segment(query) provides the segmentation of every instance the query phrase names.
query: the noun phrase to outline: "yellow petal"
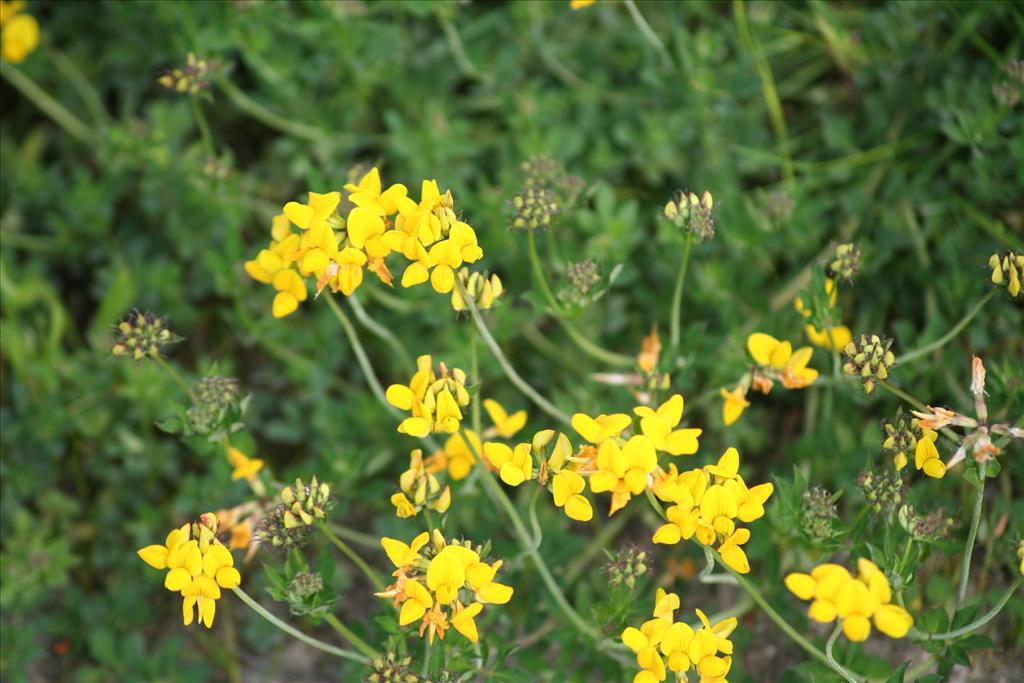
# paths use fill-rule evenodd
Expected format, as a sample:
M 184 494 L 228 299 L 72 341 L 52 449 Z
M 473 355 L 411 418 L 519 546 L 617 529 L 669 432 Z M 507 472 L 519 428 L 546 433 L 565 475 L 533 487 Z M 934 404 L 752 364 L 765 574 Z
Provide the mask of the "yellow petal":
M 161 545 L 149 545 L 137 551 L 137 553 L 141 559 L 152 567 L 161 570 L 166 568 L 166 564 L 168 552 L 168 548 Z
M 773 353 L 780 343 L 776 338 L 764 333 L 752 333 L 747 340 L 747 348 L 754 360 L 760 365 L 769 365 Z

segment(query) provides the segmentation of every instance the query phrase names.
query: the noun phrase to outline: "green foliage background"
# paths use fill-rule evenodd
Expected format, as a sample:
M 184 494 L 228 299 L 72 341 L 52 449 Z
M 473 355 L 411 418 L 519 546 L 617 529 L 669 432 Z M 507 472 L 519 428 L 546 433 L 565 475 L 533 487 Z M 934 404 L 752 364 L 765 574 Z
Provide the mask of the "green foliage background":
M 181 628 L 177 603 L 133 552 L 197 513 L 242 502 L 248 492 L 210 443 L 184 443 L 156 428 L 184 398 L 155 364 L 111 359 L 110 326 L 134 306 L 164 315 L 186 340 L 170 357 L 187 375 L 234 374 L 253 397 L 247 419 L 255 450 L 281 478 L 319 474 L 338 490 L 337 521 L 375 535 L 413 536 L 417 525 L 394 517 L 388 499 L 411 445 L 368 391 L 350 348 L 324 302 L 309 302 L 285 321 L 270 317 L 271 290 L 247 279 L 240 265 L 267 241 L 270 218 L 283 203 L 312 190 L 338 189 L 355 163 L 379 163 L 387 183 L 437 178 L 479 234 L 487 268 L 500 273 L 508 292 L 490 319 L 494 334 L 523 376 L 567 412 L 630 410 L 628 392 L 592 381 L 603 367 L 578 353 L 532 291 L 525 236 L 508 230 L 509 200 L 522 184 L 517 165 L 531 154 L 549 154 L 588 183 L 583 201 L 539 241 L 550 279 L 560 287 L 568 261 L 596 260 L 606 273 L 623 266 L 609 293 L 575 322 L 586 334 L 617 351 L 633 355 L 652 324 L 667 332 L 670 295 L 684 240 L 659 214 L 675 189 L 711 190 L 716 200 L 717 237 L 695 247 L 687 285 L 681 355 L 662 362 L 688 401 L 687 421 L 706 429 L 695 464 L 706 464 L 730 444 L 739 447 L 751 481 L 790 480 L 796 467 L 810 483 L 843 490 L 842 517 L 850 523 L 864 505 L 853 479 L 870 462 L 881 463 L 879 417 L 895 412 L 896 399 L 848 387 L 772 393 L 726 430 L 717 399 L 694 405 L 698 396 L 734 381 L 746 367 L 744 340 L 755 328 L 799 342 L 803 323 L 790 304 L 833 241 L 854 241 L 864 250 L 862 273 L 839 297 L 843 320 L 855 331 L 893 336 L 898 354 L 940 337 L 988 291 L 986 260 L 996 249 L 1022 248 L 1024 161 L 1021 107 L 1002 107 L 991 94 L 1006 61 L 1022 57 L 1024 15 L 1011 3 L 637 3 L 667 47 L 669 66 L 645 40 L 624 5 L 609 1 L 572 13 L 567 3 L 239 2 L 86 3 L 30 2 L 46 44 L 18 67 L 84 121 L 95 137 L 86 145 L 65 134 L 7 82 L 2 85 L 2 275 L 2 646 L 0 672 L 7 680 L 223 680 L 225 652 L 238 652 L 247 676 L 357 680 L 358 670 L 309 651 L 283 660 L 284 638 L 227 598 L 212 632 Z M 503 680 L 631 680 L 633 668 L 601 656 L 562 623 L 500 514 L 479 493 L 457 491 L 448 524 L 476 540 L 493 539 L 517 596 L 481 628 L 494 649 L 556 621 L 554 631 L 508 658 Z M 970 354 L 985 357 L 994 418 L 1014 420 L 1024 412 L 1024 313 L 1003 291 L 943 350 L 897 370 L 893 381 L 928 402 L 967 410 Z M 401 291 L 393 308 L 369 281 L 359 295 L 370 313 L 418 352 L 467 368 L 469 324 L 428 288 Z M 827 557 L 782 522 L 777 509 L 753 526 L 752 576 L 795 623 L 803 624 L 802 607 L 781 589 L 780 573 Z M 203 174 L 206 157 L 188 100 L 156 85 L 160 70 L 183 63 L 188 50 L 220 63 L 227 86 L 216 84 L 202 105 L 231 174 L 219 180 Z M 788 669 L 782 680 L 828 680 L 756 615 L 739 628 L 733 680 L 759 680 L 758 671 Z M 1022 533 L 1020 449 L 1010 452 L 985 513 L 982 539 L 994 557 L 986 581 L 1004 586 L 1009 538 Z M 613 635 L 649 612 L 650 583 L 625 615 L 608 599 L 601 554 L 587 558 L 568 596 Z M 339 558 L 337 613 L 376 643 L 385 636 L 364 580 Z M 553 567 L 567 567 L 606 520 L 580 527 L 549 508 L 542 516 L 545 557 Z M 974 495 L 958 475 L 914 483 L 910 497 L 965 519 Z M 490 357 L 482 357 L 483 390 L 510 408 L 531 408 L 530 430 L 554 425 L 514 392 Z M 361 326 L 373 362 L 385 384 L 412 374 Z M 686 607 L 727 608 L 736 594 L 678 582 Z M 612 545 L 648 544 L 655 519 L 636 513 Z M 263 554 L 242 572 L 250 593 L 269 603 L 258 565 L 279 559 Z M 997 638 L 1021 653 L 1020 604 Z M 669 558 L 699 557 L 692 547 L 657 547 L 655 580 Z M 786 131 L 773 130 L 765 68 L 780 102 Z M 67 60 L 92 84 L 98 101 L 68 73 Z M 955 563 L 937 557 L 932 576 L 952 575 Z M 1012 528 L 996 540 L 991 527 L 1007 514 Z M 861 669 L 886 672 L 886 662 L 860 657 Z M 818 349 L 813 364 L 828 375 L 829 355 Z M 783 197 L 793 202 L 790 217 L 772 213 Z M 274 117 L 253 114 L 249 98 Z M 898 664 L 902 654 L 875 650 Z

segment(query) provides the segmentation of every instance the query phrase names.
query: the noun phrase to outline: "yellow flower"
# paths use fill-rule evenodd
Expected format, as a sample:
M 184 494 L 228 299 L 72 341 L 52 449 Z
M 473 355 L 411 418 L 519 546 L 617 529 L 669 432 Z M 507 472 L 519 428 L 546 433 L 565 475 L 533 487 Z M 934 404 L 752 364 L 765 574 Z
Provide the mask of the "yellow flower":
M 609 515 L 613 514 L 627 503 L 632 495 L 638 495 L 646 489 L 648 475 L 657 467 L 657 457 L 653 443 L 647 436 L 638 435 L 630 438 L 622 448 L 614 439 L 605 439 L 600 445 L 596 462 L 597 470 L 590 478 L 591 489 L 594 493 L 611 492 L 612 498 Z
M 767 334 L 758 332 L 750 335 L 747 341 L 748 350 L 756 362 L 778 375 L 786 388 L 795 389 L 804 388 L 813 382 L 818 376 L 817 370 L 806 367 L 813 353 L 812 347 L 803 347 L 794 352 L 789 341 L 780 341 Z
M 5 60 L 15 64 L 22 62 L 25 58 L 37 48 L 39 43 L 39 24 L 33 16 L 26 14 L 19 14 L 22 3 L 3 3 L 3 8 L 0 12 L 0 55 Z
M 501 560 L 491 564 L 478 561 L 468 566 L 466 570 L 466 582 L 474 592 L 477 601 L 487 604 L 505 604 L 509 602 L 514 592 L 512 587 L 494 581 L 494 577 L 503 564 Z
M 858 561 L 858 574 L 855 578 L 843 566 L 832 564 L 822 564 L 812 569 L 811 574 L 791 573 L 784 578 L 785 586 L 800 599 L 812 601 L 808 614 L 811 619 L 823 623 L 829 623 L 838 618 L 842 621 L 843 632 L 850 641 L 859 642 L 866 640 L 870 634 L 872 623 L 883 633 L 893 638 L 903 638 L 914 622 L 911 616 L 902 606 L 891 604 L 892 596 L 890 585 L 883 572 L 871 561 L 861 558 Z
M 483 253 L 478 244 L 475 232 L 468 224 L 457 220 L 452 226 L 449 237 L 432 245 L 428 252 L 431 264 L 433 268 L 430 277 L 432 287 L 439 293 L 446 294 L 453 290 L 455 276 L 455 269 L 460 268 L 463 263 L 472 263 L 482 258 Z
M 386 537 L 381 539 L 381 544 L 390 561 L 399 569 L 409 568 L 423 557 L 418 551 L 429 541 L 431 535 L 427 532 L 423 532 L 414 538 L 410 545 L 398 540 Z
M 401 518 L 407 518 L 415 516 L 417 512 L 416 508 L 403 492 L 397 492 L 391 496 L 390 501 L 396 508 L 396 515 Z
M 665 665 L 657 650 L 663 636 L 671 624 L 671 619 L 656 618 L 647 621 L 638 629 L 634 627 L 627 627 L 622 633 L 620 637 L 623 643 L 637 655 L 637 663 L 642 669 L 633 682 L 650 680 L 662 682 L 665 678 Z
M 264 465 L 264 461 L 256 458 L 250 458 L 237 448 L 229 446 L 227 449 L 227 457 L 234 469 L 231 476 L 231 480 L 246 479 L 251 479 L 261 470 Z
M 163 546 L 157 545 L 148 546 L 138 551 L 140 558 L 154 568 L 168 570 L 164 584 L 169 591 L 181 593 L 183 600 L 183 622 L 187 626 L 193 623 L 197 606 L 200 622 L 210 628 L 213 624 L 216 608 L 215 601 L 221 597 L 221 588 L 230 589 L 239 586 L 241 579 L 230 551 L 214 537 L 216 527 L 215 516 L 211 513 L 206 513 L 200 518 L 204 521 L 194 525 L 187 524 L 169 533 Z
M 483 607 L 480 603 L 475 602 L 467 606 L 457 609 L 450 620 L 450 624 L 462 635 L 472 642 L 476 643 L 479 637 L 475 619 L 482 611 Z
M 422 355 L 417 360 L 417 370 L 408 385 L 394 384 L 387 388 L 386 397 L 390 403 L 401 410 L 411 412 L 411 416 L 399 424 L 398 431 L 420 438 L 431 432 L 441 432 L 454 433 L 458 431 L 463 416 L 460 408 L 469 405 L 470 397 L 465 385 L 467 378 L 462 370 L 453 367 L 450 372 L 444 364 L 440 364 L 440 377 L 433 371 L 431 355 Z
M 374 167 L 362 177 L 358 184 L 345 184 L 344 189 L 350 193 L 348 199 L 358 207 L 372 211 L 376 216 L 388 216 L 397 213 L 399 202 L 407 196 L 408 191 L 405 185 L 399 184 L 393 184 L 386 191 L 381 191 L 382 185 L 378 169 Z
M 525 410 L 520 410 L 510 415 L 507 412 L 496 400 L 486 398 L 483 402 L 483 406 L 494 424 L 495 433 L 505 439 L 511 439 L 525 426 L 527 418 L 527 414 Z
M 646 406 L 639 406 L 634 409 L 635 414 L 641 418 L 640 425 L 642 433 L 650 439 L 656 449 L 674 456 L 695 454 L 698 449 L 698 438 L 703 430 L 699 428 L 674 430 L 683 418 L 684 400 L 680 394 L 675 394 L 654 410 Z
M 926 475 L 935 478 L 943 478 L 947 469 L 941 459 L 935 444 L 938 435 L 936 431 L 926 428 L 922 428 L 923 434 L 922 438 L 918 439 L 915 451 L 915 468 L 924 471 Z
M 445 465 L 452 480 L 458 481 L 464 479 L 469 473 L 476 460 L 475 453 L 482 452 L 482 444 L 478 435 L 473 431 L 468 429 L 464 431 L 470 443 L 466 443 L 462 433 L 453 434 L 445 441 L 442 453 L 445 459 Z
M 483 445 L 485 458 L 498 470 L 500 478 L 507 484 L 511 486 L 517 486 L 528 480 L 533 478 L 533 462 L 530 443 L 521 443 L 515 446 L 514 450 L 505 444 L 494 442 L 488 442 Z
M 404 593 L 406 598 L 402 605 L 399 617 L 399 624 L 404 626 L 421 619 L 428 609 L 432 607 L 434 603 L 430 592 L 415 580 L 407 580 L 404 585 Z
M 273 276 L 272 285 L 278 292 L 275 296 L 272 306 L 272 312 L 275 318 L 285 317 L 295 311 L 298 307 L 299 303 L 307 299 L 308 295 L 306 284 L 295 270 L 287 269 L 281 269 Z
M 744 551 L 741 546 L 749 541 L 751 535 L 749 530 L 745 528 L 738 528 L 727 538 L 723 541 L 718 550 L 725 564 L 741 574 L 749 573 L 750 567 L 748 559 Z
M 350 242 L 358 250 L 365 251 L 366 255 L 375 258 L 382 258 L 388 255 L 391 250 L 382 238 L 385 231 L 384 220 L 371 208 L 357 206 L 349 212 L 346 222 L 346 228 Z
M 335 211 L 341 199 L 341 193 L 336 191 L 323 194 L 310 191 L 308 195 L 308 205 L 293 201 L 287 203 L 284 207 L 284 213 L 290 221 L 303 230 L 319 229 L 328 226 L 328 219 Z
M 581 9 L 593 4 L 598 0 L 570 0 L 570 9 L 574 10 Z
M 746 407 L 751 404 L 747 401 L 744 389 L 742 384 L 737 386 L 731 391 L 727 391 L 724 387 L 720 391 L 720 395 L 724 399 L 722 415 L 724 424 L 728 426 L 737 421 Z
M 805 326 L 805 333 L 812 344 L 830 350 L 834 348 L 839 349 L 845 348 L 852 340 L 852 334 L 850 328 L 844 325 L 838 325 L 833 327 L 831 331 L 831 341 L 827 330 L 819 330 L 809 324 Z
M 455 600 L 467 579 L 466 571 L 471 566 L 479 563 L 480 558 L 475 552 L 462 546 L 452 545 L 446 545 L 430 562 L 426 575 L 427 585 L 435 594 L 439 603 L 449 603 Z
M 552 490 L 554 503 L 557 507 L 562 508 L 567 516 L 578 521 L 590 521 L 593 516 L 593 510 L 590 501 L 582 494 L 586 487 L 584 478 L 575 471 L 564 469 L 555 474 L 552 480 Z
M 632 420 L 628 414 L 620 413 L 608 415 L 601 414 L 594 418 L 582 413 L 577 413 L 572 416 L 571 422 L 573 427 L 585 440 L 598 446 L 605 440 L 615 437 L 632 424 Z

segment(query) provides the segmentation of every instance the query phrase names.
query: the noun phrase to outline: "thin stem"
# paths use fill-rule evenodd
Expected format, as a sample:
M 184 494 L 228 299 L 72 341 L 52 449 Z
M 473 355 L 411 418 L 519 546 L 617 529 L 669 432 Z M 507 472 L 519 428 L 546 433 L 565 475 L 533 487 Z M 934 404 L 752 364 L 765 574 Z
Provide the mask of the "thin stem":
M 516 372 L 487 327 L 472 296 L 468 292 L 460 280 L 456 277 L 455 284 L 468 307 L 475 324 L 485 342 L 493 355 L 511 382 L 546 413 L 567 425 L 571 425 L 571 420 L 569 416 L 558 408 L 531 386 Z
M 379 381 L 362 344 L 351 321 L 334 299 L 334 297 L 328 292 L 324 298 L 341 325 L 348 339 L 366 380 L 375 396 L 392 414 L 399 415 L 399 411 L 387 401 L 386 394 Z
M 658 53 L 664 63 L 669 69 L 673 69 L 673 62 L 664 44 L 644 18 L 635 4 L 633 0 L 623 0 L 624 4 L 629 12 L 634 22 L 644 37 Z
M 5 60 L 0 60 L 0 75 L 39 109 L 56 123 L 67 133 L 78 141 L 88 144 L 94 142 L 94 133 L 89 127 L 19 69 Z
M 218 85 L 221 89 L 236 106 L 248 115 L 267 126 L 296 137 L 313 142 L 324 143 L 338 137 L 330 132 L 315 126 L 295 121 L 275 113 L 251 98 L 227 78 L 218 79 Z
M 484 463 L 482 454 L 478 451 L 463 429 L 461 432 L 463 439 L 475 453 L 484 484 L 490 496 L 505 512 L 512 524 L 521 547 L 531 558 L 554 601 L 577 630 L 593 640 L 599 640 L 601 636 L 599 630 L 584 620 L 575 610 L 567 600 L 536 547 L 532 546 L 530 536 L 523 521 L 511 500 Z
M 957 601 L 958 605 L 963 602 L 966 595 L 970 572 L 972 556 L 983 507 L 984 493 L 986 479 L 985 470 L 985 463 L 978 463 L 978 472 L 980 483 L 975 503 L 970 527 L 961 564 L 961 573 Z
M 192 391 L 190 387 L 176 370 L 161 356 L 155 356 L 156 359 L 161 368 L 177 383 L 191 399 Z
M 885 380 L 879 380 L 877 384 L 890 393 L 920 410 L 923 411 L 927 409 L 925 404 L 915 398 L 908 393 L 896 387 Z
M 381 656 L 379 652 L 367 643 L 353 631 L 339 620 L 332 614 L 329 613 L 324 616 L 325 621 L 335 629 L 342 637 L 348 641 L 358 650 L 371 660 L 379 658 Z
M 77 66 L 74 61 L 53 45 L 49 44 L 48 51 L 50 56 L 58 70 L 68 79 L 88 109 L 95 124 L 101 128 L 105 126 L 110 119 L 99 95 L 94 87 Z
M 425 638 L 424 641 L 424 653 L 421 671 L 421 676 L 426 677 L 429 671 L 431 656 L 431 645 L 430 640 Z
M 445 35 L 446 40 L 455 62 L 466 77 L 474 79 L 489 85 L 493 80 L 491 76 L 480 71 L 472 62 L 465 50 L 461 38 L 453 21 L 448 17 L 446 9 L 437 9 L 435 13 Z
M 384 581 L 377 572 L 370 567 L 352 548 L 337 536 L 329 526 L 322 522 L 317 524 L 325 536 L 363 572 L 373 585 L 377 592 L 381 592 L 385 590 L 386 585 Z
M 849 683 L 858 683 L 858 679 L 835 660 L 833 653 L 833 647 L 838 637 L 842 630 L 842 625 L 840 621 L 836 626 L 833 631 L 826 644 L 825 653 L 831 667 L 835 670 Z
M 937 340 L 917 349 L 909 351 L 896 359 L 896 364 L 905 364 L 923 356 L 946 345 L 960 333 L 981 310 L 985 305 L 995 294 L 998 290 L 992 289 L 946 334 Z
M 369 315 L 354 293 L 346 299 L 355 313 L 358 320 L 372 333 L 389 345 L 395 353 L 402 367 L 414 367 L 413 359 L 404 344 L 385 326 L 379 323 Z
M 926 640 L 952 640 L 971 633 L 981 628 L 995 618 L 1007 603 L 1014 593 L 1021 585 L 1022 581 L 1019 579 L 1012 584 L 1000 598 L 991 610 L 966 626 L 947 632 L 939 634 L 922 634 Z
M 684 251 L 679 267 L 673 295 L 670 323 L 670 343 L 673 349 L 678 348 L 681 335 L 680 325 L 682 301 L 685 282 L 692 245 L 693 234 L 688 232 L 686 236 Z
M 528 236 L 529 255 L 535 278 L 550 307 L 552 313 L 575 344 L 584 352 L 597 360 L 611 365 L 625 367 L 632 367 L 636 365 L 635 358 L 607 350 L 596 344 L 578 330 L 562 309 L 548 282 L 540 260 L 536 244 L 535 231 L 529 229 Z
M 346 528 L 335 523 L 331 527 L 331 531 L 340 537 L 353 543 L 377 550 L 381 550 L 378 539 L 372 535 Z
M 744 3 L 740 0 L 733 0 L 734 16 L 740 38 L 752 56 L 761 81 L 763 97 L 768 110 L 770 120 L 776 136 L 780 156 L 782 160 L 782 174 L 788 184 L 794 180 L 794 169 L 791 157 L 785 119 L 780 100 L 775 85 L 770 65 L 761 48 L 749 30 Z
M 239 587 L 231 589 L 243 602 L 260 616 L 276 627 L 312 647 L 339 657 L 365 664 L 369 664 L 372 658 L 349 650 L 333 646 L 311 637 L 303 633 L 275 616 L 263 607 Z
M 725 564 L 727 570 L 735 577 L 740 587 L 744 589 L 773 622 L 802 649 L 816 659 L 832 667 L 833 664 L 826 655 L 792 627 L 767 601 L 758 589 L 742 575 L 736 572 Z M 855 680 L 863 678 L 844 669 L 849 674 L 853 675 Z M 837 673 L 845 676 L 840 669 L 836 669 Z
M 482 389 L 482 379 L 480 376 L 478 350 L 478 332 L 474 326 L 470 332 L 470 381 L 477 383 L 478 387 L 477 392 L 478 397 L 483 396 Z M 473 430 L 477 435 L 481 434 L 482 421 L 481 416 L 481 400 L 473 400 L 471 406 L 471 422 Z
M 190 97 L 193 114 L 203 142 L 204 151 L 209 159 L 214 159 L 216 156 L 216 147 L 208 123 L 200 105 L 198 97 L 193 93 Z

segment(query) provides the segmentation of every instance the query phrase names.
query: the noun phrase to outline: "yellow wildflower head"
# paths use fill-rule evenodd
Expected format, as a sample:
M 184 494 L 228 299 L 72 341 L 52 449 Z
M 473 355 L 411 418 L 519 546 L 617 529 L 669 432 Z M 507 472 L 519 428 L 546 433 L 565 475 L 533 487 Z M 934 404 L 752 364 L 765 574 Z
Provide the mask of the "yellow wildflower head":
M 432 432 L 454 433 L 458 431 L 463 417 L 462 409 L 470 404 L 470 396 L 465 386 L 467 379 L 466 374 L 458 368 L 448 369 L 442 362 L 437 373 L 433 369 L 431 356 L 425 354 L 417 359 L 418 370 L 410 380 L 409 385 L 393 384 L 387 390 L 386 395 L 388 402 L 401 410 L 412 413 L 398 426 L 398 431 L 420 438 Z
M 728 426 L 737 421 L 745 409 L 751 404 L 746 398 L 746 393 L 743 385 L 740 384 L 730 391 L 724 388 L 720 389 L 720 394 L 723 399 L 723 404 L 722 415 L 724 424 Z
M 16 64 L 21 62 L 39 46 L 39 24 L 32 15 L 20 13 L 23 2 L 4 2 L 0 11 L 0 57 L 7 61 Z
M 216 600 L 221 597 L 221 588 L 230 589 L 240 585 L 241 578 L 230 551 L 214 537 L 216 516 L 211 513 L 207 513 L 202 516 L 200 523 L 184 525 L 168 533 L 163 545 L 151 545 L 137 551 L 140 558 L 155 569 L 166 570 L 164 585 L 170 591 L 179 593 L 183 598 L 183 621 L 186 626 L 193 623 L 197 610 L 200 622 L 210 628 L 213 624 L 216 608 Z
M 757 332 L 749 336 L 747 342 L 748 350 L 758 366 L 758 371 L 770 379 L 779 379 L 787 389 L 799 389 L 810 385 L 818 376 L 817 370 L 806 367 L 813 353 L 812 347 L 802 347 L 794 352 L 789 341 L 780 341 L 768 334 Z
M 856 576 L 840 565 L 830 564 L 819 565 L 811 570 L 810 574 L 792 573 L 785 577 L 784 582 L 787 588 L 800 599 L 812 601 L 807 615 L 813 620 L 823 623 L 831 623 L 837 619 L 841 621 L 844 634 L 850 641 L 863 642 L 870 634 L 872 624 L 887 636 L 900 639 L 906 635 L 913 623 L 911 615 L 902 607 L 892 603 L 892 591 L 885 575 L 873 562 L 861 557 L 857 562 L 858 572 Z

